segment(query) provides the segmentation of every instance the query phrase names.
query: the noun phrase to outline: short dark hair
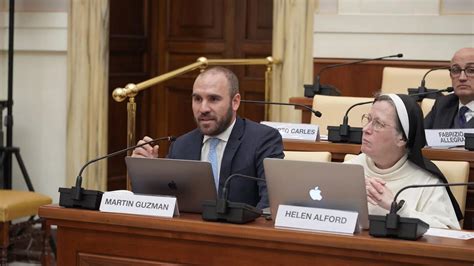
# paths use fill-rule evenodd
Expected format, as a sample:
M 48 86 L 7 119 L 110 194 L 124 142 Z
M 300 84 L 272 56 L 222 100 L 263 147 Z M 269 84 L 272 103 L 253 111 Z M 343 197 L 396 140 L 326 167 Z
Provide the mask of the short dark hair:
M 239 82 L 237 76 L 230 69 L 219 66 L 209 68 L 202 72 L 199 76 L 203 76 L 209 74 L 215 74 L 219 73 L 223 74 L 226 79 L 228 83 L 231 98 L 232 98 L 237 94 L 239 93 Z

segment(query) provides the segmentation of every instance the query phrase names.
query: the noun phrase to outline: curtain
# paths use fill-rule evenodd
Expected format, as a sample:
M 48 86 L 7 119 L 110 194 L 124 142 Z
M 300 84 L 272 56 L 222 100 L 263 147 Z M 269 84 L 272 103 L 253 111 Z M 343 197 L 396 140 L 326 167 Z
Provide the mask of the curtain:
M 270 97 L 271 101 L 284 102 L 288 102 L 290 97 L 304 96 L 304 91 L 303 84 L 313 84 L 313 21 L 315 4 L 314 0 L 274 0 L 273 21 L 273 49 L 272 53 L 274 58 L 282 60 L 282 64 L 274 66 L 273 73 L 272 88 L 270 92 Z M 301 111 L 297 111 L 290 107 L 283 107 L 271 105 L 270 109 L 270 113 L 269 117 L 271 121 L 291 122 L 301 122 Z
M 108 90 L 108 68 L 109 4 L 108 0 L 71 0 L 68 24 L 68 54 L 67 117 L 67 129 L 66 166 L 67 182 L 70 186 L 75 183 L 75 179 L 82 166 L 88 161 L 96 158 L 107 153 L 107 124 L 108 102 L 109 95 Z M 89 166 L 83 174 L 83 186 L 89 189 L 106 190 L 107 178 L 107 168 L 106 161 L 104 161 Z

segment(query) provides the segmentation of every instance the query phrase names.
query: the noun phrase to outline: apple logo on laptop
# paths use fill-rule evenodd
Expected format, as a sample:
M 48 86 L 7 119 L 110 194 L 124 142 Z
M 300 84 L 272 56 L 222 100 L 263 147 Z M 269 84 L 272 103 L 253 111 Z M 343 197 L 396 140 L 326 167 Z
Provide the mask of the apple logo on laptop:
M 309 193 L 310 196 L 312 200 L 316 200 L 320 201 L 322 198 L 321 191 L 317 185 L 315 188 L 310 190 Z
M 172 190 L 177 190 L 178 189 L 176 183 L 174 181 L 170 181 L 172 182 L 168 183 L 168 187 Z

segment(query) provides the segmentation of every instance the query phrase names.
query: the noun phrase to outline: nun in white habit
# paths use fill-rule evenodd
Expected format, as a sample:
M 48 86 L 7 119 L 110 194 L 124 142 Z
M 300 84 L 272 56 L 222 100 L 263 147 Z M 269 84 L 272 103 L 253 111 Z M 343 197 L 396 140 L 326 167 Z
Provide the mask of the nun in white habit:
M 361 117 L 364 125 L 361 149 L 361 154 L 346 163 L 358 164 L 363 166 L 365 172 L 369 214 L 384 215 L 388 213 L 395 194 L 405 186 L 410 185 L 433 184 L 447 182 L 446 178 L 432 162 L 422 156 L 421 149 L 425 146 L 426 142 L 423 125 L 423 116 L 420 107 L 410 96 L 404 95 L 389 94 L 376 97 L 369 113 Z M 406 201 L 398 212 L 401 217 L 419 218 L 430 225 L 430 227 L 460 229 L 458 220 L 462 220 L 462 213 L 450 189 L 443 187 L 430 187 L 408 189 L 399 194 L 398 201 Z

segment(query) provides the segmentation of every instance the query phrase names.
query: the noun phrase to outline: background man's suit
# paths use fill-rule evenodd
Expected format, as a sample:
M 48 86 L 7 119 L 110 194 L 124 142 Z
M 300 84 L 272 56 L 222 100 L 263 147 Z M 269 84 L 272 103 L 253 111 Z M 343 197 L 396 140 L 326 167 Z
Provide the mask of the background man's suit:
M 459 98 L 454 93 L 446 96 L 440 97 L 436 100 L 434 105 L 430 113 L 425 117 L 424 123 L 425 129 L 438 129 L 455 128 L 455 121 L 457 117 L 459 106 Z M 474 119 L 470 119 L 466 124 L 466 128 L 474 128 Z
M 282 139 L 281 136 L 277 130 L 270 127 L 237 117 L 235 124 L 230 136 L 224 152 L 221 164 L 218 195 L 221 195 L 224 184 L 229 175 L 237 173 L 257 177 L 265 179 L 263 164 L 263 159 L 268 157 L 273 158 L 284 158 Z M 242 178 L 234 177 L 231 182 L 229 193 L 229 201 L 242 202 L 261 208 L 268 207 L 268 195 L 267 188 L 265 183 Z M 180 137 L 171 145 L 168 158 L 179 159 L 200 160 L 203 137 L 202 133 L 196 129 Z

